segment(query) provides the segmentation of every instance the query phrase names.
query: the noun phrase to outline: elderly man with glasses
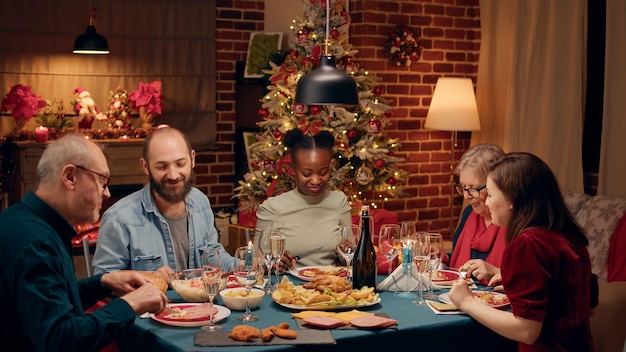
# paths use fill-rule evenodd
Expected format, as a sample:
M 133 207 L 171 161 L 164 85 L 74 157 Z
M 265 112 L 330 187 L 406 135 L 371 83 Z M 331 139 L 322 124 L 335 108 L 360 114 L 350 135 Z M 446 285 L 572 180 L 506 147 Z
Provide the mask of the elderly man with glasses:
M 134 323 L 136 315 L 147 312 L 158 313 L 166 306 L 167 298 L 150 280 L 136 272 L 130 271 L 102 274 L 77 281 L 71 251 L 71 239 L 76 233 L 73 226 L 98 221 L 103 199 L 109 198 L 109 169 L 103 152 L 96 144 L 77 134 L 68 134 L 50 143 L 45 150 L 37 166 L 37 186 L 34 192 L 27 192 L 21 202 L 0 213 L 0 255 L 3 264 L 0 269 L 0 305 L 5 317 L 0 324 L 0 339 L 8 346 L 27 351 L 75 351 L 100 350 L 128 331 Z M 114 296 L 104 307 L 89 313 L 83 312 L 98 300 Z

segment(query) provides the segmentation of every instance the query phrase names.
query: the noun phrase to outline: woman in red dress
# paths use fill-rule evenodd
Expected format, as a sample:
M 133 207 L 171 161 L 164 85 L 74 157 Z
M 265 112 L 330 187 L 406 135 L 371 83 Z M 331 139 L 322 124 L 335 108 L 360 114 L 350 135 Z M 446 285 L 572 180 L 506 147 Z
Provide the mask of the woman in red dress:
M 519 342 L 519 351 L 594 351 L 589 322 L 592 306 L 597 303 L 596 291 L 592 289 L 593 281 L 586 237 L 573 220 L 565 205 L 555 177 L 547 165 L 540 158 L 528 153 L 510 153 L 498 160 L 492 167 L 487 179 L 487 204 L 494 224 L 505 227 L 507 243 L 502 262 L 501 273 L 505 292 L 510 302 L 512 312 L 492 308 L 474 299 L 463 279 L 455 282 L 449 294 L 451 301 L 459 308 L 487 327 L 505 337 Z

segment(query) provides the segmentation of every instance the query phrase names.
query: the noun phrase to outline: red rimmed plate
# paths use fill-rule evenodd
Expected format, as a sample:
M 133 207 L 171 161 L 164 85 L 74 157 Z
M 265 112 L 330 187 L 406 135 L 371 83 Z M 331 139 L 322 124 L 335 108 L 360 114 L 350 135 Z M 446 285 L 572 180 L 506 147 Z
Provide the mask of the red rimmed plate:
M 208 325 L 210 318 L 209 314 L 205 315 L 200 314 L 200 316 L 192 318 L 184 318 L 168 317 L 172 313 L 164 311 L 156 315 L 151 315 L 151 318 L 161 323 L 172 326 L 185 327 L 195 327 Z M 213 305 L 214 310 L 214 322 L 218 322 L 229 316 L 231 312 L 229 308 L 218 305 Z M 168 307 L 175 310 L 197 309 L 197 307 L 209 303 L 186 303 L 184 304 L 170 304 Z
M 316 274 L 316 273 L 330 275 L 335 275 L 341 277 L 347 277 L 347 269 L 343 267 L 327 266 L 303 266 L 289 271 L 289 275 L 290 274 L 304 281 L 311 281 Z
M 460 276 L 458 272 L 450 270 L 438 270 L 436 275 L 438 276 L 433 275 L 434 278 L 431 280 L 435 283 L 442 283 L 449 282 L 457 280 Z
M 505 294 L 497 292 L 481 291 L 471 291 L 475 299 L 491 307 L 496 308 L 502 308 L 508 306 L 510 302 L 508 298 Z M 448 296 L 448 292 L 441 294 L 437 298 L 442 302 L 452 304 Z

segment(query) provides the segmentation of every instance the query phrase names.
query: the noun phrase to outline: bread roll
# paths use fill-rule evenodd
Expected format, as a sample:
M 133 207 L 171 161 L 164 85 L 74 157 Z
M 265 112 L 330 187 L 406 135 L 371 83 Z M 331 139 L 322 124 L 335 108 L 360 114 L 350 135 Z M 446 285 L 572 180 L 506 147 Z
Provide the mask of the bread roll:
M 151 280 L 154 284 L 156 286 L 164 293 L 168 290 L 168 285 L 165 279 L 159 275 L 153 272 L 143 271 L 137 271 L 141 274 L 145 276 Z

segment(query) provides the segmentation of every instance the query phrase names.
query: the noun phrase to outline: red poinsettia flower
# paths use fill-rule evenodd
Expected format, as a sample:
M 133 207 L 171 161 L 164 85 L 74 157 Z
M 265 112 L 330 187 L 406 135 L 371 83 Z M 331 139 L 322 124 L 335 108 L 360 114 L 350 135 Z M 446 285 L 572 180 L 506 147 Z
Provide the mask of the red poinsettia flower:
M 23 118 L 27 121 L 37 114 L 41 109 L 47 105 L 46 101 L 32 92 L 31 90 L 31 86 L 26 86 L 22 84 L 18 84 L 10 87 L 10 91 L 6 95 L 6 97 L 2 100 L 0 110 L 2 112 L 6 112 L 10 110 L 11 114 L 14 119 Z
M 161 81 L 153 81 L 146 84 L 140 81 L 138 89 L 131 92 L 129 96 L 129 101 L 133 104 L 134 108 L 145 107 L 148 114 L 159 115 L 162 113 L 162 106 L 161 99 L 164 97 L 161 93 Z

